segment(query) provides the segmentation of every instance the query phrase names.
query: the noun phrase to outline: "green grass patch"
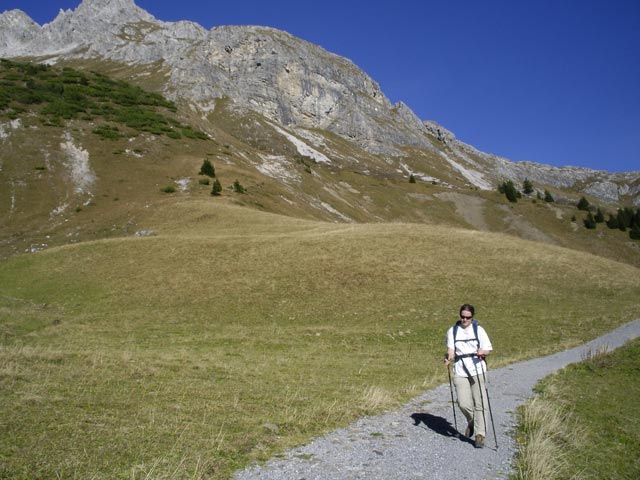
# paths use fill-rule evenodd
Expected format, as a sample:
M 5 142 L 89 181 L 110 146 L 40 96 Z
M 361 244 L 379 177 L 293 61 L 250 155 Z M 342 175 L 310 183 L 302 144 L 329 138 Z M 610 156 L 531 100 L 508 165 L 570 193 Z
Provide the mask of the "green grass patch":
M 104 240 L 51 249 L 32 255 L 16 256 L 0 264 L 2 325 L 0 407 L 5 414 L 0 439 L 4 477 L 125 478 L 227 478 L 238 468 L 260 461 L 365 415 L 391 408 L 446 380 L 441 367 L 444 331 L 455 320 L 459 303 L 472 300 L 496 347 L 495 366 L 563 349 L 592 338 L 640 314 L 636 300 L 640 287 L 636 268 L 585 254 L 504 236 L 414 224 L 374 224 L 346 225 L 298 220 L 207 200 L 168 201 L 154 211 L 146 226 L 158 234 L 152 237 Z
M 27 107 L 35 110 L 40 116 L 42 124 L 46 126 L 60 126 L 67 121 L 80 118 L 98 118 L 126 126 L 131 132 L 148 132 L 159 136 L 164 135 L 174 139 L 180 139 L 183 135 L 191 139 L 208 140 L 209 136 L 189 126 L 181 124 L 176 118 L 177 106 L 157 93 L 148 92 L 124 81 L 116 80 L 95 72 L 81 72 L 68 67 L 58 68 L 46 65 L 23 63 L 0 59 L 0 82 L 2 86 L 0 97 L 0 117 L 15 118 L 17 112 L 25 112 Z M 114 126 L 99 126 L 92 131 L 96 134 L 109 139 L 116 139 L 121 135 Z
M 640 338 L 611 353 L 595 352 L 579 364 L 572 365 L 542 381 L 537 388 L 540 395 L 520 410 L 521 423 L 518 431 L 519 453 L 516 465 L 519 473 L 513 478 L 526 480 L 549 479 L 635 479 L 640 477 L 640 406 L 636 400 L 640 394 L 638 379 L 640 360 Z

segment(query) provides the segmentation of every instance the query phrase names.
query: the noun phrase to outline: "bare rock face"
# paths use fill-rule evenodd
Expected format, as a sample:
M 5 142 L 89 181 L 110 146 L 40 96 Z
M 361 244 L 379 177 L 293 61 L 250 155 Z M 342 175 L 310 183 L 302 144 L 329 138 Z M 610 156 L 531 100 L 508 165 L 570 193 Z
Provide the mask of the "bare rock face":
M 208 31 L 191 22 L 168 23 L 159 21 L 129 0 L 86 0 L 74 11 L 62 11 L 52 23 L 39 27 L 20 11 L 7 12 L 0 16 L 0 56 L 12 57 L 21 56 L 60 58 L 101 58 L 133 64 L 150 64 L 161 61 L 170 73 L 166 94 L 175 99 L 181 97 L 206 109 L 218 98 L 230 98 L 240 107 L 254 110 L 279 123 L 326 129 L 351 140 L 367 150 L 377 153 L 395 153 L 395 146 L 407 144 L 428 147 L 425 127 L 405 105 L 392 106 L 380 89 L 379 85 L 347 59 L 330 53 L 318 46 L 272 28 L 252 26 L 234 26 L 218 27 Z M 14 28 L 4 28 L 14 17 L 18 19 Z
M 446 145 L 456 140 L 456 138 L 454 134 L 436 122 L 431 120 L 427 120 L 423 122 L 425 127 L 432 136 L 438 139 L 442 143 Z
M 3 13 L 0 17 L 0 50 L 3 56 L 17 56 L 24 45 L 32 43 L 40 32 L 40 26 L 20 10 L 12 10 Z
M 329 52 L 320 47 L 273 28 L 253 26 L 222 26 L 207 30 L 192 22 L 161 22 L 135 4 L 133 0 L 85 0 L 73 11 L 63 9 L 51 23 L 40 26 L 18 9 L 0 14 L 0 57 L 33 57 L 41 61 L 55 62 L 61 59 L 102 59 L 132 65 L 154 68 L 166 75 L 163 93 L 174 100 L 182 100 L 204 112 L 211 111 L 219 99 L 229 99 L 240 109 L 256 111 L 279 124 L 327 130 L 348 140 L 371 153 L 403 156 L 402 147 L 411 146 L 433 151 L 436 144 L 441 156 L 471 184 L 482 189 L 495 188 L 498 182 L 509 179 L 520 182 L 525 179 L 561 188 L 576 188 L 604 201 L 614 203 L 625 197 L 639 204 L 640 172 L 616 175 L 573 167 L 560 168 L 529 162 L 516 162 L 482 152 L 457 140 L 454 134 L 434 121 L 422 121 L 403 103 L 392 105 L 382 92 L 378 84 L 349 60 Z

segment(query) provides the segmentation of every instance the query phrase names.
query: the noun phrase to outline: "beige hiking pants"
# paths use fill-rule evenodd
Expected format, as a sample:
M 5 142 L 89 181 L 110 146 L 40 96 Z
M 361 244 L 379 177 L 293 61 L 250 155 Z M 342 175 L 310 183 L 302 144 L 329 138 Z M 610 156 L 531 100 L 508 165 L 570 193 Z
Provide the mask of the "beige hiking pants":
M 475 435 L 481 434 L 486 438 L 485 420 L 488 415 L 488 401 L 485 392 L 484 378 L 480 374 L 479 376 L 465 377 L 454 376 L 454 383 L 456 390 L 458 405 L 469 423 L 473 422 Z

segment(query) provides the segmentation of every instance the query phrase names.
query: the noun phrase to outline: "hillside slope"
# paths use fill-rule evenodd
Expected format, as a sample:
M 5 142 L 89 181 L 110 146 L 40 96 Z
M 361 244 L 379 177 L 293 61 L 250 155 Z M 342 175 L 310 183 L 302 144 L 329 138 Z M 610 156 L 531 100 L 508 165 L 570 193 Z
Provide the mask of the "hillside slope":
M 2 410 L 6 412 L 1 443 L 3 475 L 113 478 L 205 474 L 212 478 L 227 478 L 231 471 L 364 415 L 392 406 L 441 381 L 442 332 L 451 322 L 461 301 L 471 298 L 478 306 L 478 317 L 490 329 L 497 352 L 495 366 L 573 346 L 639 315 L 637 300 L 640 286 L 637 268 L 571 250 L 492 233 L 415 224 L 339 224 L 296 219 L 236 206 L 227 199 L 213 204 L 208 197 L 161 201 L 147 220 L 156 236 L 99 240 L 14 257 L 0 264 Z
M 239 111 L 231 102 L 222 102 L 206 119 L 155 94 L 87 70 L 49 68 L 3 61 L 0 70 L 5 87 L 0 159 L 0 181 L 3 185 L 0 206 L 2 212 L 0 254 L 4 257 L 12 254 L 36 251 L 53 246 L 99 238 L 142 234 L 148 213 L 168 197 L 211 198 L 212 180 L 197 174 L 206 159 L 213 164 L 223 188 L 222 195 L 248 207 L 299 217 L 350 223 L 367 222 L 413 222 L 509 233 L 527 239 L 579 249 L 638 265 L 640 261 L 640 247 L 626 233 L 601 227 L 589 232 L 581 225 L 584 214 L 576 209 L 577 192 L 534 183 L 535 192 L 513 205 L 495 191 L 483 191 L 467 183 L 467 178 L 448 170 L 445 154 L 436 148 L 450 148 L 433 139 L 433 149 L 404 148 L 405 158 L 374 155 L 327 131 L 280 126 L 256 113 Z M 549 203 L 536 199 L 536 194 L 550 188 L 557 201 Z M 246 189 L 242 195 L 231 190 L 236 180 Z M 606 212 L 615 213 L 616 206 L 602 207 Z
M 281 127 L 318 130 L 341 138 L 363 153 L 365 164 L 370 153 L 390 161 L 385 170 L 392 174 L 399 168 L 408 177 L 411 169 L 417 174 L 437 171 L 426 176 L 446 183 L 448 177 L 457 177 L 461 184 L 481 189 L 490 189 L 505 178 L 521 183 L 526 178 L 554 188 L 574 190 L 610 204 L 640 205 L 640 172 L 613 174 L 572 167 L 559 168 L 528 162 L 519 163 L 481 152 L 457 140 L 453 134 L 433 121 L 422 122 L 404 103 L 391 104 L 375 81 L 350 61 L 303 40 L 271 28 L 251 26 L 222 26 L 207 30 L 192 22 L 162 22 L 134 4 L 133 0 L 84 0 L 75 11 L 63 11 L 53 22 L 40 27 L 18 9 L 0 14 L 0 57 L 27 57 L 50 63 L 72 64 L 108 72 L 162 93 L 204 119 L 222 103 L 231 103 L 236 111 L 256 113 Z

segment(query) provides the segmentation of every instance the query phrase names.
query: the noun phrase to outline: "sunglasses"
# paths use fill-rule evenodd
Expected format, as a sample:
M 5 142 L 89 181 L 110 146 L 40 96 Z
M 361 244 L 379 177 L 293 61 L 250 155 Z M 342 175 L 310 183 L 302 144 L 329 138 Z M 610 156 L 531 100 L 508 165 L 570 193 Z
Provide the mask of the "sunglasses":
M 461 319 L 471 319 L 474 317 L 470 316 L 465 316 L 461 315 Z

